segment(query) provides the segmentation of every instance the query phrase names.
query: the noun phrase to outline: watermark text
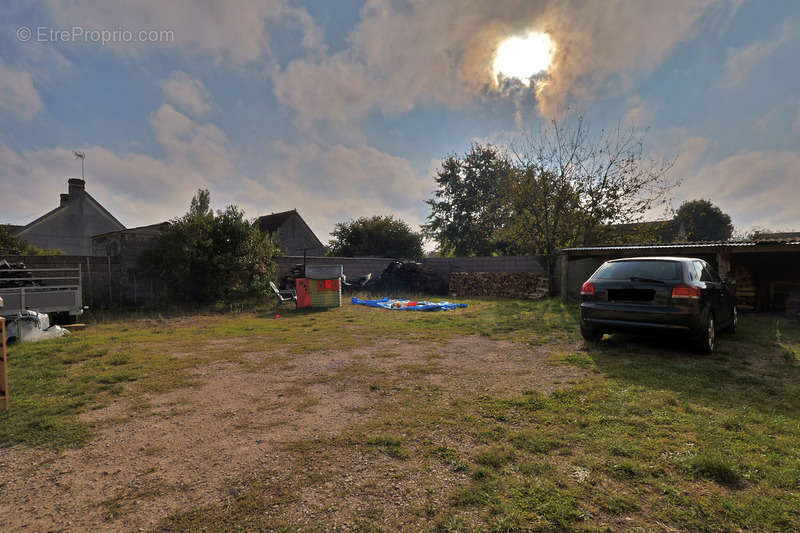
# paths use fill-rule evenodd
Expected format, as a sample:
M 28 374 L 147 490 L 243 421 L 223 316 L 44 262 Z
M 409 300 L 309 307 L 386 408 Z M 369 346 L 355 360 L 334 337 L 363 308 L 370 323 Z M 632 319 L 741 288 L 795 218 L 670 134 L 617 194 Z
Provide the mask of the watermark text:
M 118 43 L 170 43 L 174 41 L 174 30 L 166 29 L 152 29 L 132 30 L 124 28 L 104 29 L 92 29 L 76 26 L 67 29 L 42 26 L 33 27 L 19 26 L 16 32 L 17 41 L 28 42 L 32 41 L 54 43 L 87 43 L 103 45 Z

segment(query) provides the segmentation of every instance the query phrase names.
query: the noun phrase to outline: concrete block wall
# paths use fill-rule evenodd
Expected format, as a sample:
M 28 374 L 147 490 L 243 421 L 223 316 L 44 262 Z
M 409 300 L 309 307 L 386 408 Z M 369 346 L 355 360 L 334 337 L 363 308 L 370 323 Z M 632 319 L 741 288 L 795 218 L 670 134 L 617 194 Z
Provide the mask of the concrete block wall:
M 424 266 L 441 275 L 444 279 L 448 279 L 450 272 L 504 272 L 508 273 L 529 272 L 541 275 L 546 275 L 546 270 L 537 256 L 506 256 L 502 257 L 465 257 L 443 258 L 425 258 Z
M 139 239 L 131 238 L 121 247 L 130 253 L 120 256 L 108 257 L 86 256 L 0 256 L 11 262 L 23 262 L 30 268 L 70 268 L 81 267 L 84 304 L 94 308 L 101 308 L 123 305 L 142 305 L 164 290 L 157 281 L 149 280 L 142 275 L 135 260 L 144 245 Z M 428 258 L 423 261 L 424 266 L 438 273 L 446 283 L 451 272 L 529 272 L 541 275 L 547 275 L 537 257 L 520 256 L 513 257 L 435 258 Z M 352 279 L 371 273 L 378 277 L 394 259 L 382 258 L 320 257 L 307 257 L 307 265 L 342 265 L 344 274 Z M 286 256 L 277 258 L 276 278 L 281 279 L 294 265 L 303 263 L 303 256 Z
M 507 257 L 467 257 L 445 258 L 425 258 L 422 262 L 424 266 L 440 275 L 444 281 L 448 281 L 451 272 L 504 272 L 508 273 L 529 272 L 541 275 L 547 275 L 546 270 L 539 258 L 534 256 L 509 256 Z M 371 273 L 376 277 L 381 274 L 394 259 L 390 258 L 315 257 L 307 257 L 307 264 L 312 265 L 342 264 L 345 275 L 349 278 L 356 278 Z M 294 265 L 303 263 L 303 256 L 286 256 L 277 258 L 277 278 L 282 279 Z
M 379 276 L 393 260 L 389 258 L 369 258 L 337 257 L 306 257 L 306 265 L 342 265 L 345 276 L 352 279 L 371 273 L 375 276 Z M 303 256 L 285 256 L 276 258 L 277 265 L 276 274 L 277 279 L 281 279 L 284 276 L 297 264 L 303 264 Z

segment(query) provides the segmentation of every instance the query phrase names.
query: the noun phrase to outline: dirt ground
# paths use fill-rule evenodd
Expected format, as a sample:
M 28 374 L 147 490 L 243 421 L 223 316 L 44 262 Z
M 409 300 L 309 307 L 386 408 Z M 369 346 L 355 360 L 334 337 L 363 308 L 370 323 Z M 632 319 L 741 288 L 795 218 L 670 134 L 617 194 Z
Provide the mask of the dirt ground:
M 296 525 L 326 523 L 326 529 L 351 529 L 361 515 L 378 515 L 387 527 L 408 522 L 407 513 L 445 497 L 437 487 L 452 485 L 461 474 L 440 465 L 415 466 L 414 460 L 401 464 L 384 454 L 365 454 L 356 447 L 337 447 L 323 454 L 304 452 L 300 443 L 344 435 L 375 415 L 376 408 L 391 403 L 393 386 L 420 384 L 435 386 L 454 398 L 483 391 L 516 393 L 526 389 L 548 391 L 582 379 L 582 371 L 572 367 L 547 365 L 546 359 L 551 350 L 576 348 L 548 346 L 536 347 L 477 337 L 462 337 L 443 344 L 410 347 L 397 340 L 382 341 L 363 349 L 302 354 L 248 353 L 254 363 L 269 358 L 277 362 L 266 370 L 251 371 L 238 364 L 226 363 L 195 369 L 203 385 L 150 396 L 141 401 L 121 400 L 84 416 L 98 423 L 97 437 L 84 447 L 58 453 L 19 445 L 0 452 L 0 531 L 46 531 L 151 530 L 173 513 L 219 502 L 231 496 L 231 488 L 255 478 L 275 492 L 276 512 Z M 319 481 L 281 498 L 300 476 L 321 476 Z M 247 340 L 233 339 L 225 342 L 240 343 Z

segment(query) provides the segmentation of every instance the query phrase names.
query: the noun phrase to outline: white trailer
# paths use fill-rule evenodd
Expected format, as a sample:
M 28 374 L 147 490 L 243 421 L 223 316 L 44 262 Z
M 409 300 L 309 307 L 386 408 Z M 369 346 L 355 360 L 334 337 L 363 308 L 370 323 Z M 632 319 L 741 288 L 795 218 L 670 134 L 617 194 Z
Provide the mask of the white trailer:
M 81 267 L 79 263 L 75 268 L 65 267 L 0 269 L 0 296 L 5 304 L 0 310 L 0 315 L 12 320 L 28 311 L 34 311 L 45 314 L 64 313 L 75 316 L 83 314 L 81 274 Z

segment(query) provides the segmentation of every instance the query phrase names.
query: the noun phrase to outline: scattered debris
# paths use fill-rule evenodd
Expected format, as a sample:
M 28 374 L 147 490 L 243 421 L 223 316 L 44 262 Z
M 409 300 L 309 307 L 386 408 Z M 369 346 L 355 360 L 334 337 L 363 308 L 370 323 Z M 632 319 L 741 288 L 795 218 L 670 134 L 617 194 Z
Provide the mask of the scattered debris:
M 361 300 L 356 297 L 352 297 L 351 304 L 360 305 L 393 310 L 418 311 L 450 310 L 458 308 L 465 308 L 468 304 L 458 303 L 453 303 L 445 301 L 438 302 L 418 301 L 385 298 L 374 300 Z
M 39 285 L 39 283 L 26 279 L 34 277 L 32 272 L 26 272 L 27 267 L 23 262 L 15 263 L 10 263 L 4 258 L 0 260 L 0 288 L 11 288 L 33 286 Z
M 34 342 L 63 336 L 69 334 L 68 330 L 56 325 L 51 326 L 48 315 L 43 313 L 39 313 L 35 311 L 27 310 L 14 317 L 7 317 L 6 336 L 6 340 L 14 340 L 25 342 Z
M 445 280 L 437 273 L 425 268 L 422 263 L 414 262 L 406 262 L 395 260 L 390 263 L 379 276 L 375 277 L 371 273 L 356 279 L 350 280 L 345 279 L 343 287 L 351 290 L 362 291 L 367 291 L 375 293 L 412 292 L 430 294 L 442 294 L 446 292 L 447 286 Z

